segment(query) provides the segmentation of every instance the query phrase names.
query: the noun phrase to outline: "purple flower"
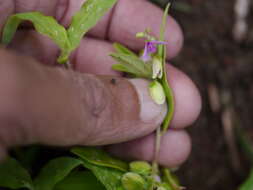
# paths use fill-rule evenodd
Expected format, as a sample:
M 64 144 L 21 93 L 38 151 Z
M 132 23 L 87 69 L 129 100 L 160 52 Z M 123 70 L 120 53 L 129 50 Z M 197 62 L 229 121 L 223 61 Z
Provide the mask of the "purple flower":
M 157 47 L 156 46 L 160 44 L 162 44 L 166 45 L 167 43 L 167 42 L 152 40 L 154 41 L 147 41 L 145 44 L 144 52 L 142 56 L 143 57 L 141 57 L 144 62 L 151 60 L 151 54 L 155 53 L 157 51 Z

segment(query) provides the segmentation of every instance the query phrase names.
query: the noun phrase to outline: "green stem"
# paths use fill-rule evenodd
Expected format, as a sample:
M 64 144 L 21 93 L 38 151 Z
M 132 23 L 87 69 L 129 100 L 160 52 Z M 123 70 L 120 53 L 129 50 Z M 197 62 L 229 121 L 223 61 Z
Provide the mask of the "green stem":
M 166 100 L 168 105 L 168 109 L 167 114 L 162 125 L 162 134 L 164 134 L 167 130 L 172 119 L 174 111 L 174 102 L 173 93 L 171 88 L 169 84 L 167 79 L 166 66 L 166 46 L 162 44 L 161 43 L 158 47 L 158 54 L 163 60 L 163 76 L 161 80 L 159 81 L 162 85 L 163 86 L 166 97 Z M 171 3 L 168 3 L 165 9 L 164 13 L 160 30 L 160 35 L 159 39 L 160 41 L 164 41 L 165 39 L 165 32 L 166 28 L 167 20 L 168 13 L 171 6 Z
M 152 163 L 152 174 L 153 182 L 150 188 L 150 190 L 153 190 L 154 189 L 155 181 L 156 176 L 159 175 L 159 168 L 158 164 L 159 158 L 160 149 L 161 139 L 161 126 L 156 129 L 155 147 L 154 152 L 154 159 Z
M 168 183 L 172 186 L 173 190 L 180 190 L 184 188 L 180 187 L 174 179 L 169 169 L 165 168 L 163 170 L 163 174 L 165 177 Z
M 158 129 L 157 127 L 156 133 L 156 137 L 155 152 L 154 162 L 158 163 L 160 150 L 161 142 L 161 127 L 159 127 Z
M 238 142 L 240 145 L 243 151 L 247 157 L 250 161 L 253 166 L 253 145 L 249 137 L 241 127 L 236 127 L 235 130 L 236 130 L 236 134 L 238 138 Z
M 159 127 L 158 129 L 157 127 L 156 133 L 155 144 L 154 159 L 152 165 L 152 173 L 153 177 L 159 173 L 158 164 L 160 150 L 161 138 L 161 127 Z

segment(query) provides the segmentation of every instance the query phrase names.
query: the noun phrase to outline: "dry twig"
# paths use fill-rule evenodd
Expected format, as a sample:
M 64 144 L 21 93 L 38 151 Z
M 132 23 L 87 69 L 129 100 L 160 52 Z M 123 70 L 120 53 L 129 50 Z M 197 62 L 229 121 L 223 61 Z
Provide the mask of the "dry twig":
M 225 90 L 222 94 L 222 101 L 224 108 L 224 109 L 221 115 L 221 119 L 224 133 L 225 140 L 227 144 L 231 161 L 232 166 L 234 170 L 238 173 L 240 173 L 242 167 L 240 162 L 240 158 L 238 148 L 236 142 L 235 131 L 236 123 L 238 123 L 237 119 L 232 102 L 231 99 L 232 101 L 231 95 L 229 91 Z
M 250 0 L 236 0 L 234 7 L 235 17 L 235 22 L 233 30 L 233 35 L 234 39 L 238 42 L 240 42 L 246 38 L 247 33 L 248 29 L 248 25 L 246 19 L 248 15 L 250 8 Z
M 209 101 L 211 109 L 214 113 L 218 113 L 219 112 L 221 108 L 220 99 L 219 91 L 216 85 L 211 83 L 208 86 L 208 93 Z

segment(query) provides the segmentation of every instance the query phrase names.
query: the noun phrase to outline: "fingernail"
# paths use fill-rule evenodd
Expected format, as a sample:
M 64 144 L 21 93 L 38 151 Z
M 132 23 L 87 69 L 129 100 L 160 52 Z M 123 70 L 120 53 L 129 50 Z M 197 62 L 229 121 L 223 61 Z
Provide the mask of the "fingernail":
M 159 105 L 154 102 L 149 93 L 148 87 L 150 82 L 150 81 L 142 79 L 130 79 L 129 81 L 133 84 L 134 88 L 135 88 L 138 95 L 140 106 L 140 117 L 143 122 L 153 122 L 153 123 L 158 125 L 161 124 L 166 114 L 167 110 L 167 109 L 166 103 Z

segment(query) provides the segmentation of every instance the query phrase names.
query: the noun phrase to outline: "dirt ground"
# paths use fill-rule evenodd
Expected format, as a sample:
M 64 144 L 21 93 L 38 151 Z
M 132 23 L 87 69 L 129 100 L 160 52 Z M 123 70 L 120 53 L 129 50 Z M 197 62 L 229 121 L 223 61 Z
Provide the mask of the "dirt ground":
M 250 12 L 247 19 L 249 26 L 249 30 L 245 40 L 240 43 L 236 42 L 233 38 L 232 31 L 235 20 L 234 9 L 234 0 L 180 0 L 180 5 L 175 6 L 171 14 L 178 20 L 184 30 L 185 38 L 185 43 L 183 51 L 172 63 L 188 74 L 194 80 L 201 92 L 203 103 L 203 109 L 200 118 L 189 130 L 193 140 L 193 148 L 191 156 L 189 160 L 178 172 L 182 183 L 189 189 L 202 190 L 217 190 L 236 189 L 243 179 L 247 174 L 248 164 L 240 160 L 235 162 L 239 167 L 233 166 L 233 160 L 235 155 L 229 151 L 228 144 L 232 145 L 234 140 L 229 137 L 229 132 L 230 120 L 233 126 L 236 122 L 238 124 L 249 132 L 252 124 L 253 101 L 250 100 L 253 95 L 253 66 L 252 62 L 253 58 L 253 23 L 249 21 L 253 19 L 253 13 Z M 234 110 L 234 116 L 229 117 L 230 110 Z M 156 0 L 160 3 L 164 3 L 165 0 Z M 228 137 L 230 143 L 227 142 L 225 137 Z

